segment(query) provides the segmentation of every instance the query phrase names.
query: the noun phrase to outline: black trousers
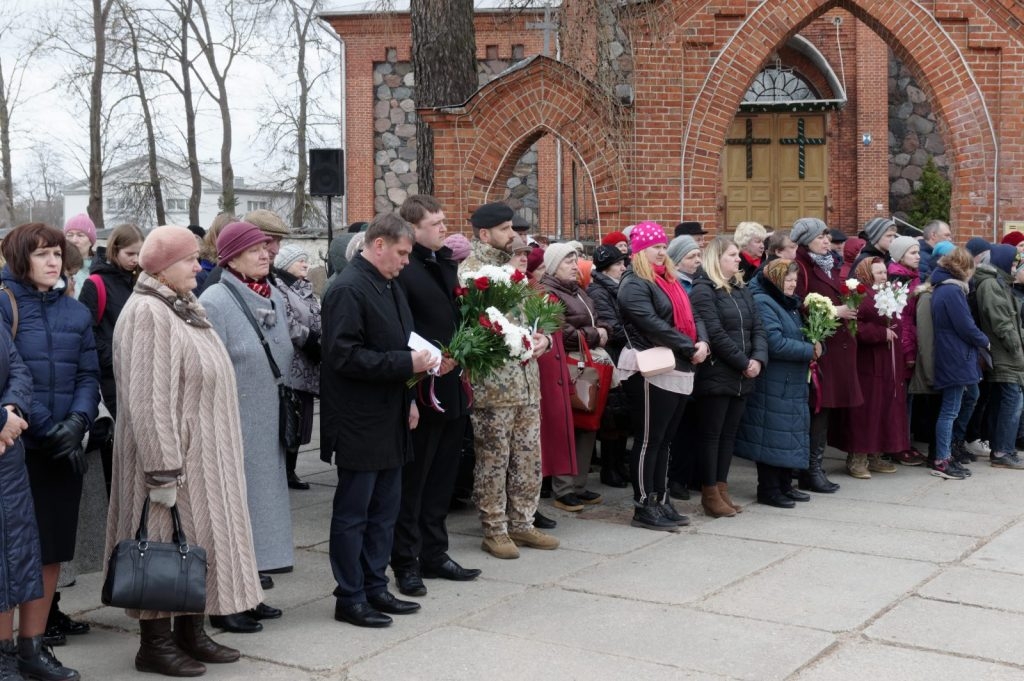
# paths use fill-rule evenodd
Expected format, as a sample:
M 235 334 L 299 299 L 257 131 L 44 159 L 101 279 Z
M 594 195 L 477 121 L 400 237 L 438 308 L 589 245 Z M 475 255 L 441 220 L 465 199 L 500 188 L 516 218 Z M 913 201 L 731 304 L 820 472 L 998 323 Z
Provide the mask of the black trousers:
M 634 440 L 630 464 L 635 503 L 644 504 L 649 498 L 662 499 L 666 491 L 670 446 L 683 414 L 687 400 L 686 396 L 667 391 L 650 384 L 641 374 L 636 373 L 627 380 L 624 387 L 629 398 Z
M 698 434 L 697 419 L 698 410 L 691 405 L 684 413 L 681 418 L 671 445 L 668 478 L 671 482 L 687 487 L 699 486 L 699 475 L 696 463 L 698 458 L 697 453 Z M 691 398 L 687 397 L 688 403 Z
M 446 560 L 449 542 L 446 521 L 459 467 L 463 437 L 466 430 L 467 416 L 449 420 L 425 414 L 412 434 L 415 459 L 405 465 L 402 472 L 401 499 L 391 555 L 391 565 L 396 571 L 415 569 L 418 564 L 437 565 Z
M 757 498 L 766 498 L 779 493 L 784 493 L 792 489 L 792 469 L 776 466 L 758 461 L 756 465 L 757 473 Z
M 386 590 L 388 581 L 385 572 L 391 550 L 394 528 L 399 506 L 401 486 L 401 467 L 377 471 L 355 471 L 338 468 L 338 484 L 334 498 L 330 532 L 329 554 L 333 574 L 337 585 L 334 594 L 343 606 L 367 601 L 367 597 Z
M 720 482 L 727 482 L 736 435 L 745 408 L 746 398 L 734 396 L 704 395 L 695 400 L 698 412 L 700 470 L 702 486 L 713 486 Z

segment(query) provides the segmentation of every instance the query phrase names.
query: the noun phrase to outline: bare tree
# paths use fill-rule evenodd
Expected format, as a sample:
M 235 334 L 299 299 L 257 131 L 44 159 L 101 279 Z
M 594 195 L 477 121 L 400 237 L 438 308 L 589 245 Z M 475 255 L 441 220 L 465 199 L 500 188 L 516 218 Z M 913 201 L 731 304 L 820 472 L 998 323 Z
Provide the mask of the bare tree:
M 410 9 L 412 32 L 412 54 L 416 89 L 415 94 L 417 107 L 434 107 L 464 103 L 475 91 L 478 85 L 473 0 L 411 0 Z M 433 194 L 433 134 L 427 125 L 419 122 L 417 126 L 417 162 L 418 192 Z
M 11 135 L 14 116 L 19 105 L 23 103 L 22 87 L 29 67 L 40 48 L 40 43 L 23 39 L 18 35 L 25 26 L 25 16 L 18 13 L 12 13 L 0 19 L 0 43 L 16 46 L 13 59 L 9 58 L 5 61 L 3 54 L 0 54 L 0 165 L 2 169 L 0 176 L 0 197 L 8 214 L 14 213 L 14 192 Z
M 54 225 L 63 225 L 63 189 L 68 180 L 63 168 L 64 160 L 59 152 L 47 144 L 39 143 L 32 146 L 23 178 L 16 185 L 16 198 L 12 215 L 12 223 L 17 224 L 32 220 Z
M 107 24 L 113 0 L 92 0 L 92 22 L 94 46 L 90 84 L 89 111 L 89 183 L 90 193 L 88 207 L 88 212 L 98 230 L 103 228 L 103 142 L 102 137 L 103 79 L 106 63 L 106 38 Z

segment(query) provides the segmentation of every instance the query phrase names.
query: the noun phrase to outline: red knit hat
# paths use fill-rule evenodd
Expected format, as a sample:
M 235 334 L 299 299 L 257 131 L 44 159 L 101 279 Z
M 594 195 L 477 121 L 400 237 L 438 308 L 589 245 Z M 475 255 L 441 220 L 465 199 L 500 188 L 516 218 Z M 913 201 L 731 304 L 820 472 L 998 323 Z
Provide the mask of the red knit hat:
M 1000 243 L 1013 246 L 1015 247 L 1024 240 L 1024 233 L 1014 230 L 1007 233 L 1002 239 Z
M 602 238 L 601 243 L 603 245 L 614 246 L 621 242 L 627 242 L 630 240 L 620 231 L 615 231 L 609 233 Z

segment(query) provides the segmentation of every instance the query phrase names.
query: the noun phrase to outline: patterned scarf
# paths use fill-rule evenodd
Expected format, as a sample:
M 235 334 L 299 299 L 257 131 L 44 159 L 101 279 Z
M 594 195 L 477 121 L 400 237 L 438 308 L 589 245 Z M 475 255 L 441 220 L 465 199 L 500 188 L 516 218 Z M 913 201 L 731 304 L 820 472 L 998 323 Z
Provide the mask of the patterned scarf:
M 821 255 L 808 251 L 810 257 L 829 278 L 832 278 L 832 272 L 835 262 L 831 254 L 827 253 Z
M 655 265 L 651 263 L 652 268 L 655 274 L 655 282 L 669 298 L 672 304 L 674 325 L 679 331 L 687 335 L 696 343 L 697 335 L 695 323 L 688 297 L 678 281 L 668 281 L 665 276 L 667 267 L 663 265 Z
M 271 294 L 271 285 L 265 276 L 262 280 L 257 280 L 246 276 L 227 266 L 226 270 L 230 272 L 246 285 L 250 289 L 262 297 L 269 299 Z

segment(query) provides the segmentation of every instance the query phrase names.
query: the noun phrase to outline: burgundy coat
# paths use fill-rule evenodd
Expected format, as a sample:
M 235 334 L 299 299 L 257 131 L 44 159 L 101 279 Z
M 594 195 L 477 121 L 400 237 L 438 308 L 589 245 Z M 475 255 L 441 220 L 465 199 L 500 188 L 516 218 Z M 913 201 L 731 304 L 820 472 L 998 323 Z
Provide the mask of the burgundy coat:
M 906 383 L 903 379 L 903 352 L 899 336 L 891 344 L 885 335 L 889 324 L 888 320 L 878 314 L 874 304 L 874 292 L 869 290 L 858 310 L 857 370 L 864 400 L 860 406 L 838 410 L 832 414 L 828 435 L 829 444 L 845 452 L 874 454 L 903 452 L 909 449 L 908 416 L 906 404 Z
M 552 336 L 552 348 L 537 359 L 540 377 L 541 441 L 542 476 L 563 475 L 576 475 L 577 469 L 574 430 L 570 399 L 571 386 L 562 331 L 556 331 Z
M 857 342 L 849 333 L 844 320 L 835 334 L 824 342 L 825 354 L 817 361 L 821 372 L 821 383 L 820 408 L 842 408 L 860 405 L 863 401 L 857 373 Z M 843 305 L 839 288 L 843 281 L 834 270 L 831 278 L 811 259 L 806 247 L 801 245 L 797 249 L 796 261 L 799 266 L 796 294 L 802 299 L 810 292 L 817 293 L 829 298 L 836 306 Z M 816 398 L 812 395 L 812 405 Z M 862 304 L 867 304 L 866 297 Z

